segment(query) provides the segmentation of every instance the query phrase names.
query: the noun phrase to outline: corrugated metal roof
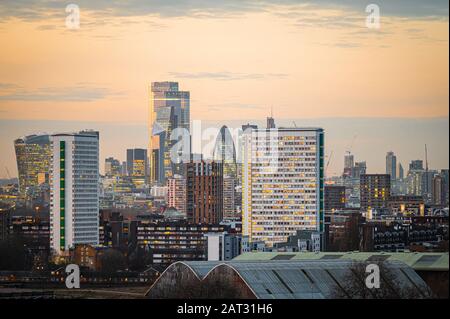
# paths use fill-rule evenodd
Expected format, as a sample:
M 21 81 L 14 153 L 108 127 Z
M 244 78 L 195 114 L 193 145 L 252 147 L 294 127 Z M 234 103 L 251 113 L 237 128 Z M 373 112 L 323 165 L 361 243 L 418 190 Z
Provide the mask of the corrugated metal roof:
M 357 261 L 381 261 L 385 260 L 390 261 L 400 261 L 411 267 L 415 270 L 444 271 L 449 271 L 449 253 L 426 253 L 404 252 L 348 252 L 344 253 L 340 252 L 322 252 L 318 253 L 308 252 L 302 252 L 294 253 L 290 252 L 286 253 L 280 252 L 251 252 L 240 255 L 233 260 L 236 261 L 258 261 L 277 259 L 282 259 L 284 255 L 294 255 L 289 260 L 311 260 L 324 259 L 329 260 L 331 259 L 336 260 L 347 259 Z
M 349 268 L 354 264 L 352 260 L 339 259 L 331 260 L 322 259 L 320 260 L 273 260 L 255 261 L 235 260 L 227 262 L 181 262 L 190 268 L 200 279 L 204 279 L 214 269 L 221 266 L 233 268 L 258 298 L 267 299 L 318 299 L 329 298 L 332 296 L 333 290 L 345 284 Z M 414 270 L 402 262 L 393 260 L 385 264 L 391 271 L 398 285 L 405 287 L 426 287 L 424 281 L 416 274 Z

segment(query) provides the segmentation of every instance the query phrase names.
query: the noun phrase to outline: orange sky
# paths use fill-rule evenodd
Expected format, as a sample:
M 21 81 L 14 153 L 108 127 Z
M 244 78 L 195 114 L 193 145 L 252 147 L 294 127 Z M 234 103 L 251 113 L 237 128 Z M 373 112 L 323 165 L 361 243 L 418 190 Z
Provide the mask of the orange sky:
M 0 119 L 28 119 L 143 122 L 147 117 L 148 86 L 151 81 L 172 80 L 179 81 L 182 89 L 192 91 L 192 119 L 215 119 L 219 116 L 227 119 L 260 118 L 267 115 L 272 105 L 278 118 L 309 117 L 438 117 L 448 116 L 448 21 L 440 19 L 382 17 L 380 30 L 365 29 L 365 12 L 330 9 L 298 9 L 294 19 L 291 12 L 278 7 L 269 12 L 250 12 L 226 18 L 168 17 L 147 16 L 137 17 L 104 17 L 81 8 L 81 29 L 67 30 L 61 17 L 28 21 L 10 17 L 0 25 Z M 316 24 L 309 22 L 313 18 L 317 20 Z M 303 18 L 311 24 L 301 23 Z
M 14 172 L 15 162 L 12 141 L 22 135 L 35 133 L 36 128 L 50 132 L 61 129 L 60 121 L 87 122 L 82 128 L 97 128 L 102 121 L 106 132 L 102 140 L 102 156 L 115 156 L 123 159 L 126 147 L 139 146 L 145 148 L 147 136 L 137 132 L 145 125 L 148 117 L 148 87 L 152 81 L 178 81 L 181 89 L 191 91 L 191 119 L 210 121 L 262 120 L 273 110 L 275 118 L 288 124 L 303 118 L 314 126 L 323 122 L 332 127 L 327 136 L 327 155 L 334 151 L 333 173 L 340 173 L 343 156 L 355 134 L 359 136 L 354 148 L 360 160 L 367 160 L 372 172 L 383 172 L 385 151 L 397 150 L 405 168 L 411 159 L 422 158 L 424 142 L 429 144 L 431 160 L 436 167 L 448 167 L 448 140 L 449 64 L 448 3 L 438 0 L 418 4 L 416 0 L 381 1 L 381 29 L 369 29 L 365 26 L 366 14 L 363 6 L 344 6 L 351 1 L 343 0 L 327 6 L 332 0 L 316 1 L 323 5 L 301 4 L 294 0 L 160 1 L 130 1 L 112 2 L 100 0 L 79 0 L 81 15 L 81 29 L 69 31 L 65 25 L 65 4 L 28 0 L 28 7 L 11 0 L 1 0 L 0 12 L 0 177 L 6 175 L 1 171 L 4 165 Z M 384 121 L 385 135 L 373 135 L 381 118 L 393 118 L 404 121 L 396 130 Z M 134 135 L 111 138 L 117 125 L 135 125 Z M 327 119 L 344 118 L 345 133 Z M 356 122 L 356 118 L 374 118 L 370 128 Z M 409 133 L 409 125 L 417 120 L 417 129 Z M 74 130 L 69 124 L 64 130 Z

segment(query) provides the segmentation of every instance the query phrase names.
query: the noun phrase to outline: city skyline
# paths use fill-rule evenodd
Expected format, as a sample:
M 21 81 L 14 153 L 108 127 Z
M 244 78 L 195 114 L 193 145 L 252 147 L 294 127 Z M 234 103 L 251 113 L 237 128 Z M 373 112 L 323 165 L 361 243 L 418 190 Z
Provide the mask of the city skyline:
M 367 162 L 369 172 L 384 172 L 384 154 L 392 149 L 405 167 L 410 160 L 423 157 L 423 144 L 429 144 L 429 164 L 436 168 L 448 167 L 448 3 L 434 0 L 427 5 L 419 3 L 380 1 L 381 15 L 381 29 L 367 29 L 365 3 L 323 1 L 314 5 L 292 1 L 249 1 L 218 3 L 177 1 L 177 5 L 167 6 L 150 2 L 136 7 L 125 2 L 120 8 L 97 1 L 80 1 L 80 29 L 68 30 L 64 22 L 67 15 L 64 5 L 48 7 L 38 1 L 29 1 L 28 8 L 15 7 L 5 0 L 1 5 L 0 43 L 4 49 L 0 54 L 0 148 L 0 177 L 7 177 L 5 166 L 13 177 L 17 175 L 12 143 L 14 139 L 41 131 L 53 133 L 91 128 L 99 131 L 102 137 L 101 158 L 112 156 L 122 159 L 126 148 L 148 148 L 146 129 L 148 116 L 150 83 L 154 81 L 178 81 L 183 89 L 191 92 L 191 119 L 212 123 L 219 128 L 224 125 L 238 127 L 247 122 L 262 121 L 273 112 L 276 120 L 286 126 L 322 126 L 327 132 L 326 156 L 334 152 L 329 173 L 339 174 L 343 165 L 343 156 L 357 134 L 352 150 L 356 157 Z M 392 127 L 388 133 L 382 124 L 387 120 Z M 122 128 L 118 141 L 115 131 Z M 333 123 L 341 123 L 338 130 Z

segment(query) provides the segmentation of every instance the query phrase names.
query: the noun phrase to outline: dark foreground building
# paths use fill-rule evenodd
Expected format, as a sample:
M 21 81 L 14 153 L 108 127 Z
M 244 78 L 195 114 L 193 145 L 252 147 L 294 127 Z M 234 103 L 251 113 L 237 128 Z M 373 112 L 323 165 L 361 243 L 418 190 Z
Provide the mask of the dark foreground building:
M 328 299 L 353 298 L 355 291 L 348 284 L 348 276 L 352 274 L 354 263 L 350 260 L 299 260 L 293 261 L 281 258 L 257 262 L 251 261 L 209 262 L 178 262 L 170 266 L 151 287 L 147 293 L 148 298 L 167 298 L 184 299 L 207 298 L 268 299 Z M 397 261 L 384 262 L 385 271 L 389 271 L 394 279 L 387 279 L 383 284 L 417 292 L 416 298 L 426 298 L 429 288 L 413 269 L 404 263 Z M 289 257 L 289 254 L 280 256 Z

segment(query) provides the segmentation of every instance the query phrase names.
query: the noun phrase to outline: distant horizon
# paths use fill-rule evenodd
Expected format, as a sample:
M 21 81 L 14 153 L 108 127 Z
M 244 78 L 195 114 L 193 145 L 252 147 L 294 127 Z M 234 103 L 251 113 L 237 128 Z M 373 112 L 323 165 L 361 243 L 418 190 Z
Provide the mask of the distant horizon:
M 411 159 L 424 159 L 424 145 L 428 144 L 430 167 L 449 168 L 449 40 L 448 1 L 379 0 L 379 24 L 373 23 L 365 1 L 230 0 L 224 1 L 123 1 L 119 4 L 111 1 L 83 0 L 76 1 L 79 11 L 79 24 L 72 24 L 65 3 L 30 0 L 21 5 L 12 0 L 2 0 L 0 5 L 0 178 L 6 176 L 6 167 L 12 175 L 17 175 L 13 139 L 40 132 L 53 133 L 89 128 L 100 131 L 100 166 L 103 173 L 104 158 L 111 156 L 124 160 L 126 147 L 147 147 L 151 81 L 177 81 L 180 91 L 190 91 L 191 118 L 204 121 L 205 125 L 242 124 L 253 121 L 263 124 L 272 111 L 278 125 L 318 126 L 325 128 L 325 152 L 328 157 L 333 153 L 328 174 L 338 175 L 342 172 L 344 152 L 351 148 L 356 161 L 367 161 L 369 172 L 385 173 L 384 160 L 387 151 L 393 151 L 406 170 Z
M 385 173 L 385 156 L 388 151 L 393 151 L 397 157 L 397 161 L 403 164 L 406 174 L 408 165 L 411 160 L 420 159 L 424 160 L 424 146 L 426 142 L 429 149 L 429 159 L 430 167 L 438 170 L 449 168 L 448 134 L 449 124 L 448 118 L 422 119 L 385 119 L 373 122 L 372 118 L 341 118 L 299 119 L 283 120 L 275 117 L 276 126 L 292 126 L 295 121 L 298 127 L 307 127 L 318 126 L 325 129 L 325 141 L 326 163 L 332 150 L 333 154 L 330 164 L 328 176 L 336 176 L 341 174 L 343 170 L 343 159 L 345 152 L 351 145 L 353 140 L 352 152 L 355 156 L 355 161 L 366 161 L 368 166 L 368 172 L 375 173 Z M 103 174 L 105 158 L 110 157 L 125 161 L 126 149 L 133 148 L 147 148 L 147 127 L 145 123 L 135 124 L 104 122 L 44 121 L 31 124 L 28 120 L 4 123 L 0 120 L 0 133 L 3 138 L 0 141 L 0 148 L 8 151 L 0 155 L 0 178 L 6 178 L 5 165 L 12 175 L 17 175 L 17 171 L 13 143 L 14 139 L 28 135 L 38 133 L 52 134 L 56 133 L 78 131 L 84 129 L 91 129 L 100 131 L 100 167 Z M 205 126 L 219 128 L 223 125 L 231 127 L 239 127 L 244 124 L 257 124 L 261 127 L 265 127 L 266 118 L 256 120 L 214 121 L 202 121 Z M 403 141 L 406 137 L 417 140 L 417 144 L 405 146 Z M 53 127 L 53 130 L 42 131 L 43 127 Z M 376 131 L 379 127 L 383 127 L 378 138 Z M 392 138 L 389 143 L 382 138 Z M 370 140 L 372 144 L 366 144 L 364 140 Z M 442 139 L 437 139 L 433 136 L 442 136 Z M 391 126 L 392 122 L 396 122 L 396 126 Z

